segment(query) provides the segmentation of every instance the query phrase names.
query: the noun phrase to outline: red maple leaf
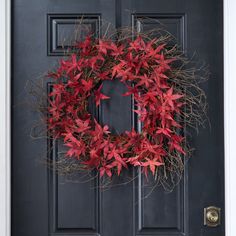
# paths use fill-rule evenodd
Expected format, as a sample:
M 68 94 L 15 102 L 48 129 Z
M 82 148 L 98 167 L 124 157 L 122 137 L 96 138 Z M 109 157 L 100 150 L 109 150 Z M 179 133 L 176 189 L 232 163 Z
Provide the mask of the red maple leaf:
M 174 109 L 174 101 L 183 97 L 183 95 L 179 94 L 173 94 L 173 87 L 172 87 L 164 94 L 165 102 L 170 105 L 171 108 Z
M 105 165 L 107 166 L 104 166 L 99 169 L 100 175 L 100 177 L 103 177 L 106 172 L 106 174 L 109 178 L 110 177 L 112 176 L 111 167 L 110 165 Z
M 85 161 L 82 163 L 91 167 L 96 167 L 97 169 L 98 165 L 99 167 L 100 161 L 101 160 L 96 149 L 94 148 L 92 149 L 91 149 L 89 153 L 90 153 L 90 159 L 86 161 Z
M 112 43 L 111 42 L 110 49 L 112 50 L 111 55 L 115 57 L 116 58 L 124 53 L 124 50 L 123 52 L 124 48 L 124 45 L 117 46 L 116 44 Z
M 121 62 L 118 64 L 113 66 L 112 75 L 112 77 L 116 76 L 116 74 L 119 74 L 123 69 L 126 63 L 125 62 Z
M 139 86 L 143 86 L 144 84 L 146 88 L 149 88 L 152 83 L 153 85 L 153 82 L 151 78 L 146 74 L 145 74 L 141 76 L 137 76 L 137 77 L 139 80 L 140 81 L 136 84 Z
M 78 74 L 74 76 L 74 80 L 79 80 L 83 73 L 82 72 L 78 73 Z
M 135 94 L 138 94 L 138 88 L 136 86 L 132 87 L 130 86 L 126 86 L 128 90 L 126 93 L 122 94 L 122 96 L 127 96 Z
M 101 40 L 100 38 L 98 48 L 99 52 L 100 52 L 105 55 L 107 55 L 107 50 L 112 48 L 111 47 L 111 46 L 109 42 L 107 41 Z
M 65 146 L 69 147 L 69 149 L 66 154 L 67 156 L 71 157 L 73 156 L 77 158 L 78 160 L 80 157 L 80 156 L 85 154 L 85 144 L 81 141 L 80 141 L 76 143 L 72 142 L 67 142 L 66 141 Z
M 79 69 L 78 67 L 77 60 L 77 56 L 76 54 L 72 54 L 69 59 L 70 60 L 64 61 L 66 60 L 61 60 L 62 69 L 63 67 L 64 69 L 68 75 L 72 70 Z
M 94 120 L 95 126 L 95 130 L 92 132 L 93 140 L 96 141 L 102 138 L 104 134 L 107 135 L 110 133 L 108 125 L 105 125 L 103 128 L 96 120 L 95 118 Z
M 144 50 L 146 47 L 146 45 L 141 36 L 140 36 L 138 37 L 133 41 L 131 43 L 130 41 L 130 45 L 129 50 L 133 50 L 137 51 L 140 50 Z
M 106 99 L 107 99 L 111 98 L 101 93 L 102 85 L 102 83 L 99 88 L 94 92 L 95 98 L 96 106 L 99 106 L 100 105 L 100 101 Z
M 168 137 L 172 137 L 171 136 L 172 131 L 168 128 L 158 128 L 157 133 L 158 134 L 162 134 Z
M 148 158 L 146 158 L 146 162 L 142 163 L 142 166 L 145 167 L 149 167 L 153 175 L 155 174 L 156 167 L 163 165 L 164 164 L 158 161 L 153 159 L 154 160 L 152 160 Z
M 109 160 L 114 157 L 116 161 L 120 163 L 123 166 L 127 168 L 127 166 L 125 162 L 122 158 L 119 152 L 119 149 L 118 151 L 114 145 L 111 151 L 110 151 L 107 157 L 108 159 Z
M 131 163 L 129 164 L 136 166 L 141 166 L 142 164 L 139 159 L 140 159 L 140 156 L 138 155 L 134 157 L 132 157 L 127 159 L 127 163 Z
M 93 86 L 93 84 L 92 80 L 89 80 L 87 81 L 83 79 L 82 78 L 81 83 L 82 83 L 84 87 L 83 88 L 84 92 L 85 90 L 86 92 L 91 90 Z
M 165 70 L 170 70 L 171 68 L 169 64 L 177 59 L 172 58 L 170 59 L 165 59 L 163 52 L 158 59 L 157 62 L 158 60 L 159 67 L 160 67 L 162 72 L 167 71 Z
M 144 108 L 141 110 L 142 109 L 137 110 L 133 110 L 134 112 L 138 114 L 138 119 L 141 121 L 143 121 L 147 118 L 148 114 L 147 110 Z
M 97 72 L 96 74 L 97 78 L 99 78 L 101 80 L 108 80 L 109 78 L 109 76 L 108 76 L 110 72 L 109 71 L 106 71 L 102 72 Z
M 88 35 L 85 39 L 85 40 L 76 44 L 75 47 L 77 47 L 81 49 L 83 55 L 89 55 L 90 50 L 91 46 L 92 39 L 91 35 Z
M 152 44 L 152 46 L 148 51 L 148 52 L 147 56 L 150 57 L 152 57 L 156 59 L 161 59 L 162 55 L 161 57 L 161 54 L 158 54 L 162 51 L 160 50 L 163 50 L 166 44 L 162 44 L 155 48 L 155 46 L 154 48 Z
M 88 119 L 84 121 L 78 118 L 75 120 L 75 121 L 78 127 L 76 130 L 77 132 L 82 133 L 83 133 L 87 130 L 91 128 L 89 125 L 90 121 L 90 119 Z

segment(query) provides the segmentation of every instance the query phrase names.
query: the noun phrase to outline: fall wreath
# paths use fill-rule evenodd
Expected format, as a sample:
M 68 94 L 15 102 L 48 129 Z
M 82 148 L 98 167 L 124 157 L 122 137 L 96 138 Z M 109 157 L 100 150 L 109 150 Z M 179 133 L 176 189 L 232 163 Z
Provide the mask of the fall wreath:
M 111 38 L 87 36 L 84 40 L 76 43 L 71 50 L 70 55 L 61 60 L 57 68 L 47 74 L 46 81 L 51 81 L 51 89 L 47 96 L 48 102 L 43 116 L 52 139 L 62 139 L 67 149 L 64 159 L 73 159 L 80 170 L 97 170 L 101 177 L 106 176 L 120 175 L 123 169 L 131 166 L 140 167 L 147 177 L 149 171 L 160 180 L 167 178 L 168 174 L 173 175 L 181 175 L 183 168 L 184 158 L 189 155 L 192 148 L 188 142 L 187 135 L 188 127 L 197 127 L 205 122 L 206 99 L 204 91 L 200 88 L 199 83 L 206 78 L 206 73 L 201 74 L 184 55 L 177 45 L 170 43 L 172 39 L 169 35 L 160 35 L 149 33 L 142 34 L 132 32 L 128 36 L 127 32 L 119 33 L 118 39 Z M 127 92 L 122 96 L 132 96 L 134 103 L 134 112 L 142 126 L 141 130 L 128 130 L 121 134 L 115 135 L 110 132 L 108 125 L 100 123 L 89 111 L 89 102 L 93 102 L 98 107 L 103 99 L 111 99 L 101 91 L 105 80 L 113 81 L 117 79 L 126 86 Z

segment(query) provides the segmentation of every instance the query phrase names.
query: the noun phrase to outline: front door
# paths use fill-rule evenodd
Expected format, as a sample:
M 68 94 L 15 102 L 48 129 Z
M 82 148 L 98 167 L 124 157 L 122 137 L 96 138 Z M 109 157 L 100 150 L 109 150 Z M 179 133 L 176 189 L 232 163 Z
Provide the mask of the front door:
M 12 0 L 12 236 L 70 236 L 90 236 L 94 235 L 109 236 L 159 235 L 164 236 L 174 235 L 199 236 L 224 236 L 224 160 L 223 115 L 223 0 L 217 0 L 101 0 L 44 0 L 38 1 Z M 55 158 L 60 150 L 60 145 L 51 146 L 45 139 L 33 140 L 30 136 L 30 130 L 38 118 L 38 114 L 29 109 L 25 102 L 27 94 L 25 87 L 27 81 L 37 77 L 52 68 L 64 54 L 64 46 L 70 46 L 70 40 L 66 40 L 64 36 L 72 33 L 76 23 L 83 18 L 81 27 L 88 28 L 94 32 L 98 32 L 102 21 L 109 22 L 116 27 L 139 27 L 139 31 L 163 26 L 175 36 L 178 43 L 190 58 L 195 52 L 201 64 L 209 65 L 210 78 L 203 86 L 207 94 L 209 107 L 208 117 L 211 123 L 204 129 L 200 129 L 198 134 L 193 134 L 191 142 L 196 149 L 193 156 L 186 165 L 182 181 L 169 193 L 160 188 L 155 188 L 150 195 L 150 190 L 143 186 L 144 181 L 141 176 L 128 183 L 114 186 L 102 191 L 99 187 L 99 179 L 93 178 L 84 184 L 78 181 L 67 181 L 63 176 L 58 176 L 39 161 L 43 154 L 52 153 L 53 157 L 47 158 Z M 132 122 L 131 105 L 130 100 L 122 97 L 123 87 L 118 83 L 106 84 L 106 94 L 113 98 L 102 107 L 102 121 L 120 132 L 130 129 Z M 214 206 L 221 208 L 219 226 L 213 227 L 204 225 L 204 208 Z M 53 152 L 48 152 L 48 148 L 53 148 Z

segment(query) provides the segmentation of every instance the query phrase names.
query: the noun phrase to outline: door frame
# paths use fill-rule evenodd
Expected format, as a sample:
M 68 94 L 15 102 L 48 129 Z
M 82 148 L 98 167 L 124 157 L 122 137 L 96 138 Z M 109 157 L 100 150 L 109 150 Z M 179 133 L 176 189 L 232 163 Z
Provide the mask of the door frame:
M 234 201 L 236 198 L 236 173 L 235 169 L 236 163 L 236 143 L 235 139 L 236 127 L 236 105 L 232 102 L 236 100 L 236 65 L 235 61 L 236 49 L 236 30 L 234 30 L 236 22 L 236 0 L 224 0 L 224 128 L 225 132 L 224 136 L 225 140 L 225 204 L 226 236 L 232 236 L 236 235 L 236 227 L 234 227 L 236 220 L 236 202 Z M 0 0 L 0 46 L 0 75 L 1 80 L 0 93 L 0 167 L 0 235 L 10 236 L 11 232 L 11 204 L 11 194 L 10 190 L 11 182 L 11 174 L 10 169 L 11 165 L 10 158 L 11 154 L 10 147 L 10 136 L 11 132 L 10 121 L 10 106 L 11 102 L 10 97 L 10 83 L 11 75 L 10 70 L 11 40 L 11 9 L 11 0 Z
M 10 12 L 11 5 L 10 4 L 11 0 L 0 0 L 0 45 L 2 45 L 0 48 L 0 76 L 1 80 L 0 93 L 0 131 L 1 135 L 0 142 L 0 234 L 4 236 L 10 236 L 11 220 L 10 215 L 11 209 L 10 204 L 11 200 L 10 189 L 11 184 L 10 175 L 11 175 L 10 170 L 11 163 L 10 162 L 10 134 L 11 132 L 10 125 L 10 77 L 11 79 L 10 72 L 10 21 L 11 17 Z

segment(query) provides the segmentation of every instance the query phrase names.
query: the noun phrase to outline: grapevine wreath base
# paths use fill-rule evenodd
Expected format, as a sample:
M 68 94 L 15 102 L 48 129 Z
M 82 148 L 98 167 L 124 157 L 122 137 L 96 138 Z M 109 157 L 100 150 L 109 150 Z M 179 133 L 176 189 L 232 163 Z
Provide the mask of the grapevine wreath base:
M 100 177 L 105 176 L 111 177 L 122 173 L 123 169 L 127 169 L 132 166 L 139 167 L 147 177 L 149 170 L 160 182 L 167 178 L 173 179 L 174 175 L 182 176 L 184 157 L 189 155 L 191 148 L 187 143 L 186 132 L 187 127 L 196 127 L 204 123 L 206 104 L 204 91 L 199 87 L 199 82 L 206 78 L 206 72 L 203 76 L 186 58 L 176 45 L 171 44 L 173 38 L 167 33 L 163 34 L 150 32 L 144 34 L 131 32 L 126 30 L 122 31 L 114 38 L 102 37 L 98 39 L 90 35 L 83 40 L 75 44 L 69 56 L 61 60 L 57 68 L 46 76 L 46 82 L 51 82 L 51 91 L 47 96 L 48 105 L 41 110 L 51 136 L 54 140 L 62 139 L 67 149 L 66 154 L 63 158 L 62 165 L 58 164 L 58 170 L 64 172 L 81 170 L 98 171 Z M 112 81 L 118 78 L 126 86 L 127 92 L 122 96 L 133 96 L 135 107 L 134 111 L 142 125 L 142 130 L 139 132 L 133 129 L 118 135 L 111 134 L 107 125 L 99 123 L 90 113 L 88 107 L 90 99 L 99 107 L 103 99 L 110 99 L 102 91 L 104 81 Z

